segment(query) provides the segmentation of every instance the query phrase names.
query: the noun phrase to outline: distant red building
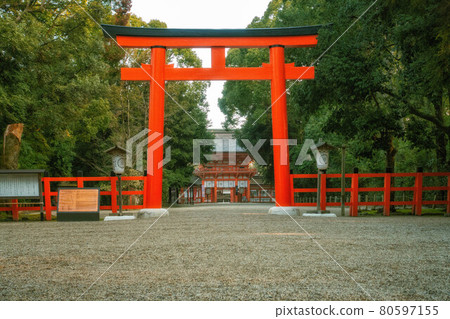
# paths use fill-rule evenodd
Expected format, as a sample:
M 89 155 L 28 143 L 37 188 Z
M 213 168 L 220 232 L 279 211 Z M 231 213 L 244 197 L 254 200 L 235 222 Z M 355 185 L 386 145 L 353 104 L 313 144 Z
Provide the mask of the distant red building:
M 241 148 L 233 138 L 233 132 L 217 129 L 210 130 L 215 136 L 216 141 L 213 153 L 206 164 L 197 166 L 193 174 L 200 178 L 192 188 L 187 191 L 183 190 L 183 193 L 180 199 L 180 203 L 193 203 L 240 202 L 275 202 L 271 199 L 275 196 L 273 186 L 269 186 L 265 185 L 261 188 L 257 170 L 254 166 L 254 161 L 245 149 Z

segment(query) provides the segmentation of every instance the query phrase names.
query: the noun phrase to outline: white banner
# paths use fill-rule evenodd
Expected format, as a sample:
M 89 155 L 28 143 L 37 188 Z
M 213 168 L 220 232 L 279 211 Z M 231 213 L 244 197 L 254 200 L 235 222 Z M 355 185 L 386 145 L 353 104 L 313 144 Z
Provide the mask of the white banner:
M 331 301 L 242 301 L 209 302 L 183 301 L 178 302 L 172 301 L 160 302 L 0 302 L 3 318 L 32 318 L 36 319 L 85 318 L 129 319 L 134 318 L 168 318 L 223 319 L 256 318 L 260 319 L 269 318 L 410 318 L 423 318 L 445 319 L 450 318 L 450 302 L 439 301 L 435 302 L 421 301 Z

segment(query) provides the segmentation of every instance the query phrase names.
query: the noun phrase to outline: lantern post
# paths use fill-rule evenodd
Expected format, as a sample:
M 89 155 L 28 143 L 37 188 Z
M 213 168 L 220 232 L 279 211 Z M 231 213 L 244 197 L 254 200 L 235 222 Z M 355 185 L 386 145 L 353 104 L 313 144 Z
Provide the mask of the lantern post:
M 320 139 L 318 143 L 313 150 L 315 156 L 316 164 L 318 171 L 317 178 L 317 206 L 315 211 L 310 211 L 306 214 L 302 214 L 305 216 L 323 216 L 336 217 L 336 215 L 331 213 L 325 208 L 324 211 L 321 207 L 321 188 L 326 186 L 326 179 L 322 178 L 322 174 L 326 174 L 326 170 L 329 164 L 329 151 L 337 148 L 325 142 Z M 325 203 L 326 201 L 326 193 L 325 195 Z M 321 183 L 324 182 L 324 185 Z
M 113 170 L 114 174 L 118 177 L 119 199 L 119 216 L 122 216 L 122 188 L 121 177 L 125 170 L 125 157 L 127 152 L 128 151 L 124 149 L 116 145 L 116 146 L 113 147 L 105 151 L 106 153 L 111 155 L 112 157 L 112 162 Z

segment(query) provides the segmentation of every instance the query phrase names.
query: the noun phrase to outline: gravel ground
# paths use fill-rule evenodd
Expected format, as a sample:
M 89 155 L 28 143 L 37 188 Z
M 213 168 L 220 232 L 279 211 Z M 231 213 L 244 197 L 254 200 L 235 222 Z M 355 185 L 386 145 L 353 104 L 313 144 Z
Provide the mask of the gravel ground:
M 176 208 L 170 209 L 170 215 L 158 219 L 143 219 L 131 221 L 105 222 L 12 222 L 0 224 L 0 300 L 281 300 L 450 300 L 449 269 L 450 265 L 449 246 L 450 219 L 439 216 L 358 217 L 320 218 L 294 217 L 299 226 L 290 217 L 267 215 L 268 205 L 220 205 Z M 134 241 L 135 243 L 118 261 L 113 263 Z

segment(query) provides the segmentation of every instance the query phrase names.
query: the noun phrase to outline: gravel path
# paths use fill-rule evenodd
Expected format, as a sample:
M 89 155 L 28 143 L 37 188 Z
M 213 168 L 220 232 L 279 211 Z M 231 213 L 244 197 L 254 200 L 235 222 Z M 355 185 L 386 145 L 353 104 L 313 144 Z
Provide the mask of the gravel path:
M 300 227 L 290 217 L 267 215 L 268 205 L 220 205 L 170 209 L 170 216 L 161 218 L 149 229 L 155 219 L 112 222 L 26 222 L 0 223 L 0 300 L 133 300 L 371 300 L 450 300 L 449 253 L 450 218 L 425 216 L 312 218 L 294 217 Z M 138 241 L 84 294 L 87 288 L 141 235 Z

